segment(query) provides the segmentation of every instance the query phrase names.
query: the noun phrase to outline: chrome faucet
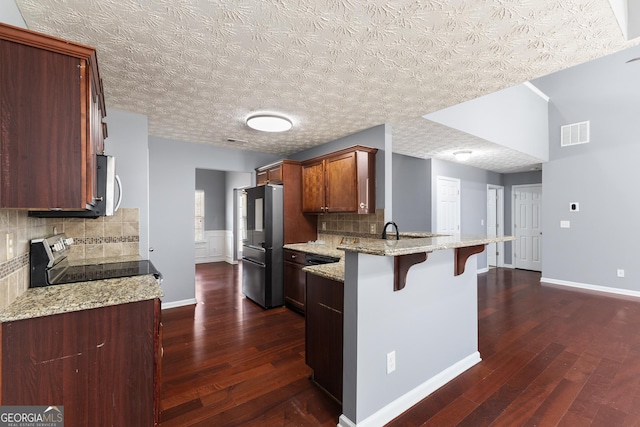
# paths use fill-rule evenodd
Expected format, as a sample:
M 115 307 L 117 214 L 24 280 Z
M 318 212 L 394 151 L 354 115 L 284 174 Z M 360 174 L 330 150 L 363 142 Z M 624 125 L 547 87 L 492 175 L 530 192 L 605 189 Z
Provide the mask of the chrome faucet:
M 395 228 L 396 234 L 396 240 L 399 240 L 399 231 L 398 227 L 396 223 L 391 221 L 386 223 L 383 229 L 382 235 L 382 239 L 387 239 L 387 229 L 389 225 L 391 225 Z

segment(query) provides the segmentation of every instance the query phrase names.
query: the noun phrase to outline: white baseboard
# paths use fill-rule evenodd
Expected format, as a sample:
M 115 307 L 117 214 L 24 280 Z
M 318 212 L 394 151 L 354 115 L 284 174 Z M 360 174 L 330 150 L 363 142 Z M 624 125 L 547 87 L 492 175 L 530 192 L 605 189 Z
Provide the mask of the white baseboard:
M 194 298 L 190 299 L 176 301 L 168 302 L 162 302 L 161 307 L 161 309 L 166 309 L 179 307 L 188 305 L 197 304 L 197 300 Z
M 485 268 L 479 269 L 477 270 L 477 274 L 487 273 L 489 270 L 489 268 L 487 267 Z
M 514 269 L 514 268 L 513 264 L 505 264 L 501 267 L 504 268 Z
M 640 291 L 634 291 L 625 289 L 595 285 L 549 278 L 541 277 L 540 282 L 570 287 L 587 290 L 612 294 L 636 297 L 640 297 Z
M 343 414 L 339 417 L 338 427 L 378 427 L 386 424 L 407 410 L 438 389 L 481 361 L 480 352 L 475 352 L 447 368 L 417 387 L 392 402 L 360 422 L 355 423 L 349 419 Z

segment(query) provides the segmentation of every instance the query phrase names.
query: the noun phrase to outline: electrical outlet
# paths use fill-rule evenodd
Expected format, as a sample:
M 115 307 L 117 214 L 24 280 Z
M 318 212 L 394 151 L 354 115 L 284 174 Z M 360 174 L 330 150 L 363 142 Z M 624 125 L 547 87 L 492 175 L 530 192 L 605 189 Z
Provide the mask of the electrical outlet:
M 6 248 L 7 260 L 12 259 L 15 255 L 15 242 L 14 233 L 7 233 L 6 238 Z
M 481 226 L 484 226 L 484 219 L 481 219 Z
M 387 354 L 387 374 L 389 374 L 396 370 L 396 356 L 395 351 L 393 351 Z
M 570 228 L 570 221 L 566 220 L 564 220 L 560 222 L 560 227 L 563 228 Z
M 326 229 L 326 222 L 323 221 L 321 224 L 321 228 L 324 232 Z
M 617 269 L 617 277 L 623 278 L 625 277 L 625 273 L 624 269 Z
M 376 234 L 377 232 L 376 223 L 371 223 L 370 226 L 370 234 Z

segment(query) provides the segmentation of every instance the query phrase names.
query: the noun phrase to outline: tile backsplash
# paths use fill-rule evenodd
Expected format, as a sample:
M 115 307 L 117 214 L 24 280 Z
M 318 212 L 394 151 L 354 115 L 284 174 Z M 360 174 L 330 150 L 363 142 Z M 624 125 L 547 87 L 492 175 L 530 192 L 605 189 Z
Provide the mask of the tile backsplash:
M 356 234 L 360 235 L 365 234 L 377 235 L 382 233 L 382 229 L 384 225 L 384 209 L 377 209 L 375 214 L 332 214 L 318 215 L 317 222 L 317 229 L 319 234 L 338 234 L 343 235 Z M 372 232 L 372 225 L 375 230 L 375 232 Z
M 0 311 L 29 288 L 29 256 L 30 240 L 64 232 L 70 237 L 74 238 L 74 243 L 68 256 L 69 260 L 139 254 L 139 213 L 137 208 L 120 208 L 113 217 L 102 217 L 95 219 L 71 218 L 30 218 L 25 210 L 0 209 Z M 6 248 L 7 234 L 12 234 L 15 242 L 13 258 L 8 259 Z

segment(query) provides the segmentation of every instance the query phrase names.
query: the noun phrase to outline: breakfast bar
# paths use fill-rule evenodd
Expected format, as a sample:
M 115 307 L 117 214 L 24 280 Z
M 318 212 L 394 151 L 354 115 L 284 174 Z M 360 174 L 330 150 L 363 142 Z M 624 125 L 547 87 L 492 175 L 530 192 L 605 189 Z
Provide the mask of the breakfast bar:
M 369 426 L 385 424 L 455 377 L 481 361 L 478 349 L 477 286 L 477 269 L 475 257 L 489 243 L 512 240 L 511 236 L 497 237 L 456 235 L 420 237 L 416 235 L 403 235 L 399 240 L 365 239 L 340 244 L 337 249 L 344 251 L 344 313 L 342 414 L 339 421 L 340 426 Z

